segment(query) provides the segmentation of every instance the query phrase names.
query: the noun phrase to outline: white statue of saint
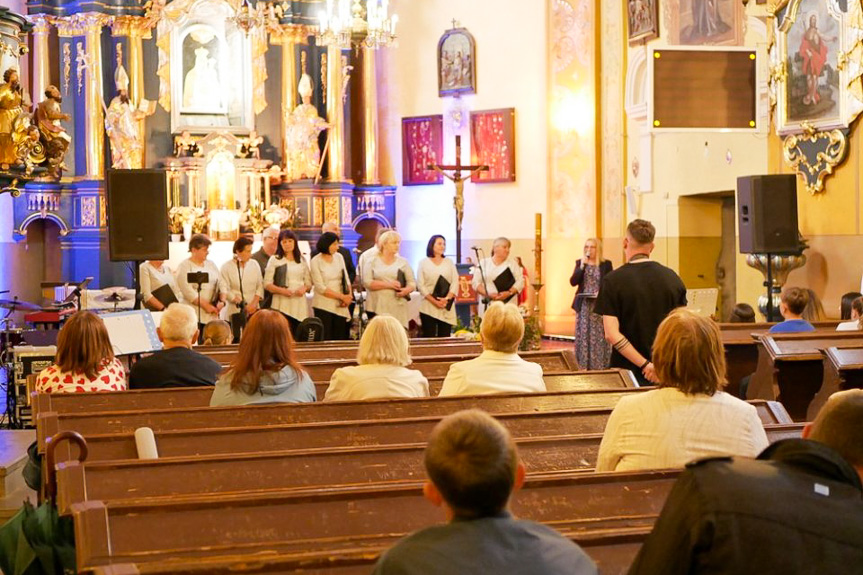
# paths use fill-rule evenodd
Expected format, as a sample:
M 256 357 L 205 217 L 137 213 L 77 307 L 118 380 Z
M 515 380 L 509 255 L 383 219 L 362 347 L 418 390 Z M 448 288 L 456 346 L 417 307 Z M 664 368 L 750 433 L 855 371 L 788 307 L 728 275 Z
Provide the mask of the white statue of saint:
M 198 110 L 214 111 L 222 109 L 221 90 L 217 66 L 217 61 L 213 58 L 208 58 L 209 51 L 201 45 L 195 51 L 195 64 L 187 73 L 184 80 L 183 99 L 183 107 Z
M 121 63 L 117 68 L 115 74 L 115 82 L 117 90 L 117 94 L 105 109 L 105 127 L 109 139 L 112 158 L 112 167 L 118 169 L 139 169 L 143 167 L 143 151 L 144 145 L 138 127 L 138 121 L 152 114 L 155 110 L 155 103 L 143 99 L 137 104 L 131 101 L 128 95 L 129 78 Z
M 318 115 L 317 109 L 310 103 L 313 90 L 311 77 L 307 74 L 303 74 L 299 83 L 298 90 L 304 101 L 291 112 L 287 122 L 287 163 L 286 170 L 289 181 L 316 177 L 320 162 L 320 149 L 318 143 L 318 134 L 329 126 L 326 121 Z

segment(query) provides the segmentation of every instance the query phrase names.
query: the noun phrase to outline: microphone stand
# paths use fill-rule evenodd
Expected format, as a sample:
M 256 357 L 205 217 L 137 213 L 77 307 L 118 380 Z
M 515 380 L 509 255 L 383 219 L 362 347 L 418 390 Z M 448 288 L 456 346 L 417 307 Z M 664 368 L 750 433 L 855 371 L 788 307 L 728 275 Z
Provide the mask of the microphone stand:
M 358 340 L 362 337 L 367 320 L 365 316 L 365 309 L 364 305 L 365 299 L 365 293 L 364 289 L 362 267 L 360 264 L 360 257 L 363 252 L 355 248 L 357 255 L 357 273 L 356 277 L 358 285 L 356 300 L 358 311 Z
M 471 249 L 473 249 L 477 258 L 477 265 L 480 271 L 481 277 L 485 292 L 485 295 L 482 299 L 482 303 L 486 306 L 488 306 L 491 300 L 488 294 L 489 290 L 487 281 L 482 264 L 482 259 L 479 254 L 480 250 L 476 246 Z

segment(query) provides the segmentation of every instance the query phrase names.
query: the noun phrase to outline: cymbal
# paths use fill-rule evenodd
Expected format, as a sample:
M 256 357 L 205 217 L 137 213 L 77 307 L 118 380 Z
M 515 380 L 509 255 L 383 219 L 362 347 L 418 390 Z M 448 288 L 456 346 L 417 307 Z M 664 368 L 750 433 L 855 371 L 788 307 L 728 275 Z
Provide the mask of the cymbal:
M 132 300 L 133 298 L 118 292 L 112 292 L 107 294 L 98 296 L 95 299 L 99 301 L 111 303 L 115 303 Z
M 0 299 L 0 308 L 15 310 L 34 311 L 38 311 L 42 309 L 41 306 L 29 302 L 13 299 L 14 300 Z

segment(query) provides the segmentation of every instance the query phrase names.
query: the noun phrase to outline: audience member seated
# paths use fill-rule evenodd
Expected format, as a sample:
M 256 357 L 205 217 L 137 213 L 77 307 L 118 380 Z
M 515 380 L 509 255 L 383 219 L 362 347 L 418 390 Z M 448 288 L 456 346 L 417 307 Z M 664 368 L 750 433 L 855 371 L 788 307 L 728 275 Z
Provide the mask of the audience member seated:
M 756 319 L 755 311 L 752 306 L 746 303 L 737 303 L 734 307 L 729 318 L 729 323 L 755 323 Z
M 773 573 L 796 575 L 858 572 L 863 562 L 863 460 L 863 391 L 856 389 L 833 394 L 814 421 L 804 428 L 803 439 L 788 439 L 774 443 L 759 455 L 758 460 L 722 458 L 703 460 L 688 467 L 676 482 L 655 525 L 629 571 L 630 575 L 734 573 L 743 575 Z
M 443 383 L 439 396 L 470 395 L 521 392 L 546 392 L 542 369 L 539 364 L 525 361 L 516 353 L 524 334 L 524 321 L 515 305 L 493 302 L 486 311 L 480 329 L 484 351 L 477 358 L 452 364 Z
M 231 326 L 227 321 L 221 320 L 212 320 L 205 325 L 203 332 L 203 341 L 202 345 L 209 346 L 218 346 L 231 344 L 233 337 Z
M 811 323 L 825 321 L 826 319 L 826 314 L 820 299 L 812 289 L 805 289 L 809 297 L 809 300 L 802 314 L 802 319 L 803 319 Z
M 769 330 L 770 333 L 783 333 L 806 332 L 815 331 L 814 327 L 810 322 L 803 318 L 803 313 L 810 300 L 809 292 L 806 289 L 794 287 L 787 287 L 782 291 L 780 305 L 780 313 L 785 320 L 773 326 Z
M 620 400 L 609 418 L 598 454 L 597 471 L 626 471 L 646 469 L 679 468 L 696 458 L 714 455 L 737 455 L 754 457 L 767 446 L 768 440 L 755 407 L 720 390 L 725 383 L 726 363 L 718 325 L 709 318 L 705 318 L 683 308 L 677 308 L 661 323 L 653 346 L 652 357 L 660 383 L 658 389 L 625 397 Z
M 382 555 L 373 572 L 377 575 L 442 575 L 480 573 L 559 574 L 578 575 L 598 573 L 596 566 L 583 550 L 553 529 L 532 521 L 514 518 L 508 508 L 513 493 L 523 485 L 525 468 L 519 460 L 515 443 L 506 428 L 486 413 L 478 410 L 457 412 L 445 418 L 434 428 L 425 451 L 424 461 L 428 479 L 424 487 L 424 495 L 434 505 L 442 508 L 449 522 L 421 530 L 403 539 Z
M 79 311 L 68 318 L 58 335 L 55 363 L 41 372 L 37 378 L 36 391 L 46 393 L 66 393 L 100 391 L 116 391 L 125 390 L 127 386 L 125 371 L 120 361 L 114 357 L 107 330 L 101 318 L 89 311 Z
M 214 385 L 221 371 L 221 365 L 212 359 L 192 350 L 192 346 L 198 339 L 197 317 L 194 309 L 187 304 L 174 303 L 162 314 L 157 332 L 164 349 L 140 360 L 131 367 L 129 378 L 129 389 L 139 389 L 205 386 Z
M 837 331 L 854 331 L 863 329 L 861 318 L 863 318 L 863 298 L 859 292 L 851 292 L 842 296 L 841 305 L 841 319 L 850 321 L 844 321 L 838 324 Z
M 271 310 L 261 310 L 250 318 L 240 342 L 237 355 L 230 367 L 219 379 L 210 402 L 210 406 L 241 405 L 271 403 L 295 403 L 316 401 L 316 389 L 310 377 L 294 359 L 293 342 L 288 321 L 281 313 Z
M 333 373 L 323 401 L 343 401 L 400 397 L 427 397 L 429 393 L 427 380 L 420 371 L 405 368 L 411 363 L 408 338 L 400 322 L 392 316 L 384 315 L 376 315 L 368 325 L 360 341 L 357 359 L 359 365 L 340 368 Z

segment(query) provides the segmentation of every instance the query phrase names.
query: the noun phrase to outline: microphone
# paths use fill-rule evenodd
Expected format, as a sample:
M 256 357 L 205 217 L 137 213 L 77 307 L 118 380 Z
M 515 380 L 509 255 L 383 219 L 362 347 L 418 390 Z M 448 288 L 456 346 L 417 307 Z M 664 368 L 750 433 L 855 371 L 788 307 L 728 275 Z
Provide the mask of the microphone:
M 475 251 L 479 251 L 480 248 L 477 246 L 471 246 L 470 250 L 471 249 Z

